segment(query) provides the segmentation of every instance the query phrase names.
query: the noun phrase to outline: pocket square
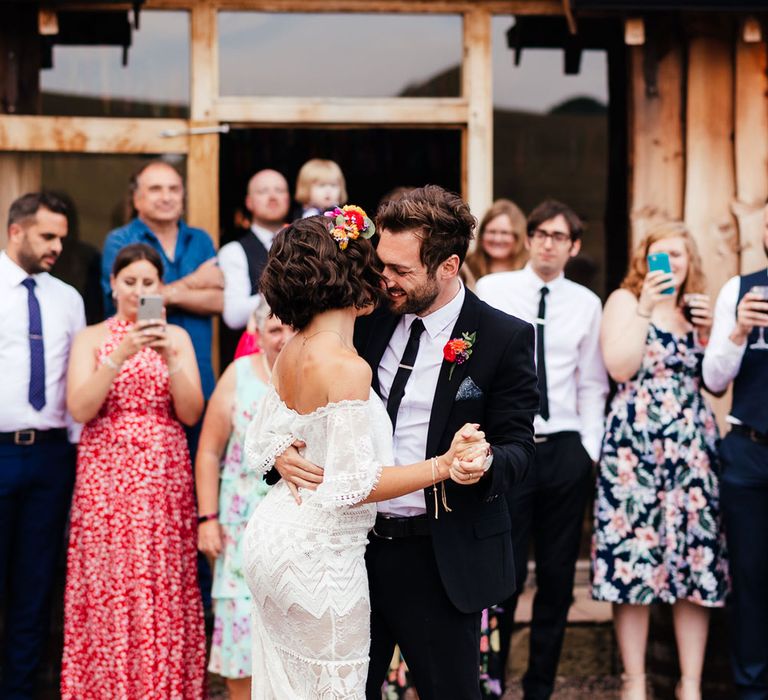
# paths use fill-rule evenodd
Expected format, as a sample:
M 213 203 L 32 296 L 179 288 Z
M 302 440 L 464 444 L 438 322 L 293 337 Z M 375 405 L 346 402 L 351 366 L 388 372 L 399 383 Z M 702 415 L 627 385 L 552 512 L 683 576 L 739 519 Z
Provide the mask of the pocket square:
M 466 377 L 462 382 L 459 387 L 455 397 L 455 401 L 469 400 L 482 398 L 483 394 L 482 390 L 480 389 L 470 377 Z

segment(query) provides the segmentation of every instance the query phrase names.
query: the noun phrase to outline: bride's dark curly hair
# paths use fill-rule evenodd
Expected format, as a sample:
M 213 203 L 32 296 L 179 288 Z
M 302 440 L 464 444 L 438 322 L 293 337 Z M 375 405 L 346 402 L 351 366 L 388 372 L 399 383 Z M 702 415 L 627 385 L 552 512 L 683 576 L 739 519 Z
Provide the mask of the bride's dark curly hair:
M 298 331 L 305 328 L 315 315 L 327 310 L 354 307 L 359 309 L 372 304 L 377 304 L 383 299 L 381 266 L 370 240 L 359 238 L 349 241 L 347 248 L 342 251 L 330 232 L 332 219 L 322 216 L 315 216 L 295 221 L 276 235 L 258 286 L 275 315 Z

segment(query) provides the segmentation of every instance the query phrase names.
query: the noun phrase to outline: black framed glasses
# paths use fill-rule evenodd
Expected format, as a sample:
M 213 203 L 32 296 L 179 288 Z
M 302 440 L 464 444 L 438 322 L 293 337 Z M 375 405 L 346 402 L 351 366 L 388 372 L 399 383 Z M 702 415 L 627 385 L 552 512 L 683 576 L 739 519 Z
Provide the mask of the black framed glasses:
M 562 245 L 571 242 L 571 237 L 569 233 L 558 231 L 549 232 L 543 229 L 535 229 L 530 236 L 533 240 L 541 243 L 548 239 L 552 241 L 553 243 Z

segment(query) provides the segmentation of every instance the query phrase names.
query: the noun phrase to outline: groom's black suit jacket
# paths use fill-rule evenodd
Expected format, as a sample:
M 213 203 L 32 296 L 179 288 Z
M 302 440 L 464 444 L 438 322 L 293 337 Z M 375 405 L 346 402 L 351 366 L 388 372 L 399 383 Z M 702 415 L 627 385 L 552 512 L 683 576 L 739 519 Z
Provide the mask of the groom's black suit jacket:
M 539 406 L 534 356 L 534 331 L 530 324 L 492 308 L 467 289 L 464 303 L 450 337 L 459 338 L 464 333 L 477 333 L 470 360 L 460 365 L 455 365 L 450 379 L 451 363 L 443 361 L 433 402 L 427 438 L 426 458 L 447 452 L 456 431 L 466 423 L 479 423 L 492 447 L 494 457 L 491 469 L 475 486 L 461 486 L 449 480 L 444 483 L 450 512 L 445 511 L 438 496 L 438 519 L 434 517 L 434 499 L 431 486 L 424 492 L 435 554 L 442 582 L 450 600 L 462 612 L 475 612 L 506 599 L 514 592 L 515 580 L 510 531 L 511 527 L 505 493 L 510 486 L 522 480 L 532 462 L 534 453 L 533 420 Z M 400 317 L 379 309 L 370 316 L 358 319 L 355 332 L 355 347 L 373 368 L 373 388 L 378 392 L 378 366 Z M 467 378 L 469 387 L 457 397 L 458 389 Z

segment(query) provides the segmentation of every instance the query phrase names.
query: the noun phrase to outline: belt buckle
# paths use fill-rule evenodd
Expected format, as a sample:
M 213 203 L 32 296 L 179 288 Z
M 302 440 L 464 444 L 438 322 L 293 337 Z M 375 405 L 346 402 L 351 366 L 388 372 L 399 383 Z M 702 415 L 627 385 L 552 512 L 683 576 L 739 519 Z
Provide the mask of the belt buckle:
M 35 444 L 36 433 L 34 429 L 27 429 L 25 430 L 19 430 L 14 433 L 14 444 L 21 446 L 30 446 Z

